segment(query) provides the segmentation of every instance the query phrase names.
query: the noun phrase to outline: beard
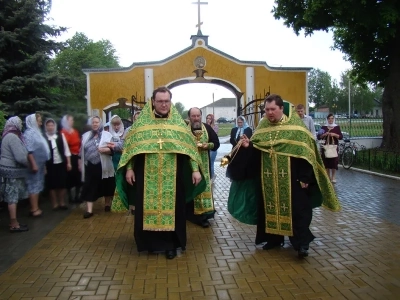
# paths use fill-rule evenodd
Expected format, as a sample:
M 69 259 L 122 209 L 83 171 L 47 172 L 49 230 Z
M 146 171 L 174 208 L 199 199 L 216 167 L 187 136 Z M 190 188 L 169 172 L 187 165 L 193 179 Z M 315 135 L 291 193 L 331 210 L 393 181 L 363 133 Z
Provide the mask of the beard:
M 192 128 L 192 130 L 197 130 L 201 129 L 201 122 L 193 122 L 191 126 Z

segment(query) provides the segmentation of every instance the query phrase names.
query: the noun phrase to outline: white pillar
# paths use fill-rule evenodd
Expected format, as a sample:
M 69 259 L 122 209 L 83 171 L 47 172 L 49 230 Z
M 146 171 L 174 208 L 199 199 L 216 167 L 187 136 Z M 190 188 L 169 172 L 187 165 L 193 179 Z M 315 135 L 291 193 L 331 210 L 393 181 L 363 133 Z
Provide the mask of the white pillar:
M 151 99 L 154 88 L 154 84 L 153 69 L 145 69 L 144 72 L 145 90 L 145 101 L 148 101 L 146 100 Z
M 255 83 L 254 82 L 254 68 L 252 67 L 246 67 L 246 104 L 251 101 L 254 96 Z

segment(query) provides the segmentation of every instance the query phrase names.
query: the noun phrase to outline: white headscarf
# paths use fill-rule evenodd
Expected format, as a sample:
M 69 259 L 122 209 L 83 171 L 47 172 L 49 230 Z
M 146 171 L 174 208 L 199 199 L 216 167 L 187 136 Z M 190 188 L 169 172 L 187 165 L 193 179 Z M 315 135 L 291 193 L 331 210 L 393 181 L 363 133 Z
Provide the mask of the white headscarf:
M 117 131 L 114 130 L 112 122 L 113 122 L 113 119 L 118 118 L 120 119 L 121 118 L 117 115 L 113 115 L 110 120 L 109 123 L 110 123 L 109 127 L 109 131 L 113 137 L 121 138 L 123 136 L 124 132 L 124 125 L 122 121 L 121 119 L 121 124 L 119 130 Z
M 48 118 L 50 119 L 46 119 L 45 124 L 45 129 L 46 135 L 48 139 L 51 143 L 51 147 L 52 149 L 56 149 L 57 147 L 56 140 L 58 136 L 57 133 L 57 123 L 53 120 L 55 119 Z M 55 126 L 55 129 L 53 133 L 48 132 L 46 126 L 46 124 L 49 122 L 53 122 Z
M 64 115 L 61 121 L 62 130 L 63 129 L 67 131 L 68 132 L 72 132 L 70 131 L 74 128 L 72 128 L 69 123 L 68 118 L 73 117 L 69 115 Z
M 36 114 L 31 114 L 26 117 L 26 123 L 27 131 L 31 131 L 32 135 L 34 135 L 33 139 L 37 140 L 42 143 L 44 147 L 46 150 L 48 158 L 50 158 L 50 150 L 48 146 L 48 144 L 46 140 L 42 134 L 42 132 L 39 127 L 38 122 L 37 124 Z
M 329 117 L 326 117 L 326 121 L 325 126 L 330 127 L 334 127 L 338 126 L 335 122 L 335 118 L 333 115 L 334 119 L 332 124 L 329 123 L 328 118 Z

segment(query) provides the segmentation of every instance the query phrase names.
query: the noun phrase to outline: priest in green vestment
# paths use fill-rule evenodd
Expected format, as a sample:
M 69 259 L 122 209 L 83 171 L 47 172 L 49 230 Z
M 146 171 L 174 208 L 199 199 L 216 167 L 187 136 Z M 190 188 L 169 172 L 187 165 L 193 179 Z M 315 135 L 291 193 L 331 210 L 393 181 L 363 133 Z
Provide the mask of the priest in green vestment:
M 252 147 L 254 155 L 260 154 L 260 164 L 259 199 L 256 244 L 266 243 L 262 248 L 266 250 L 281 246 L 284 241 L 284 236 L 288 236 L 293 247 L 301 258 L 308 256 L 309 245 L 315 237 L 309 229 L 312 219 L 312 209 L 321 205 L 329 210 L 336 211 L 340 210 L 340 205 L 332 185 L 328 177 L 314 138 L 296 113 L 292 104 L 283 101 L 279 95 L 271 94 L 264 101 L 265 115 L 259 124 L 250 140 L 243 135 L 242 147 Z
M 127 210 L 129 205 L 135 205 L 134 235 L 138 251 L 146 251 L 153 252 L 164 251 L 168 260 L 176 257 L 178 247 L 185 251 L 186 243 L 186 226 L 185 209 L 187 201 L 191 201 L 205 189 L 205 182 L 202 178 L 202 162 L 196 146 L 196 141 L 186 124 L 171 102 L 172 94 L 165 86 L 154 90 L 151 102 L 147 103 L 141 112 L 140 116 L 132 126 L 125 139 L 124 148 L 116 174 L 117 188 L 122 203 Z
M 218 150 L 220 144 L 218 136 L 210 125 L 201 122 L 202 117 L 202 113 L 199 108 L 193 107 L 188 110 L 189 123 L 188 126 L 189 129 L 197 139 L 197 148 L 201 157 L 203 167 L 203 176 L 207 186 L 203 192 L 195 197 L 193 201 L 188 202 L 186 208 L 186 216 L 188 220 L 197 225 L 207 228 L 210 226 L 209 219 L 214 218 L 214 213 L 215 213 L 211 182 L 210 150 L 214 151 Z

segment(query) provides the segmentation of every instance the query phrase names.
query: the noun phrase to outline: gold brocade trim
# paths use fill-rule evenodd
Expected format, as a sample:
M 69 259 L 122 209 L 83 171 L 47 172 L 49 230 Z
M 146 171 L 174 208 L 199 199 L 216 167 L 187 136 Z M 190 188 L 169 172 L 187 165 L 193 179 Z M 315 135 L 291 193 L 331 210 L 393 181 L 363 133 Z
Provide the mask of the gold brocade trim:
M 124 151 L 129 151 L 133 149 L 138 146 L 148 145 L 152 145 L 157 143 L 158 139 L 148 139 L 142 141 L 133 143 L 124 149 Z M 174 143 L 175 145 L 179 145 L 183 147 L 184 149 L 187 147 L 191 147 L 193 146 L 189 144 L 175 139 L 163 139 L 164 144 L 165 143 L 169 142 L 170 143 Z M 168 153 L 168 151 L 167 149 L 156 149 L 158 153 L 159 152 L 163 152 L 163 150 L 165 150 L 166 153 Z M 188 153 L 184 151 L 181 151 L 181 154 L 185 154 L 188 155 Z M 147 153 L 154 153 L 154 151 L 150 151 Z M 175 153 L 179 153 L 177 150 Z M 141 153 L 145 153 L 144 151 Z
M 144 176 L 143 203 L 143 230 L 152 231 L 175 231 L 175 213 L 176 191 L 176 178 L 177 158 L 176 154 L 160 153 L 159 153 L 145 155 Z
M 194 214 L 199 215 L 210 212 L 214 211 L 214 205 L 212 192 L 211 188 L 211 184 L 209 166 L 209 150 L 204 150 L 198 147 L 198 151 L 200 155 L 203 167 L 203 176 L 206 182 L 206 187 L 203 193 L 196 196 L 194 200 Z M 200 138 L 200 142 L 203 144 L 208 142 L 209 138 L 208 133 L 206 127 L 202 123 L 202 130 L 203 134 Z M 188 127 L 191 128 L 191 124 L 188 124 Z
M 262 185 L 265 213 L 265 229 L 267 233 L 280 234 L 278 235 L 293 236 L 292 223 L 292 204 L 291 199 L 292 195 L 291 190 L 291 175 L 290 156 L 282 156 L 274 152 L 272 156 L 267 156 L 263 155 L 262 164 Z
M 174 125 L 158 124 L 156 125 L 144 125 L 135 129 L 134 132 L 137 133 L 143 132 L 149 130 L 160 130 L 160 126 L 162 126 L 162 129 L 165 130 L 169 130 L 178 131 L 182 133 L 187 133 L 187 131 L 182 126 Z M 159 120 L 163 120 L 161 119 L 156 119 Z
M 297 131 L 301 131 L 304 133 L 305 133 L 314 140 L 315 137 L 314 137 L 308 129 L 297 125 L 286 125 L 279 127 L 279 131 L 283 132 L 286 131 L 291 131 L 295 130 Z M 276 127 L 280 125 L 275 125 L 277 126 L 272 126 L 270 127 L 257 129 L 257 134 L 262 134 L 271 132 L 275 132 L 277 129 Z

